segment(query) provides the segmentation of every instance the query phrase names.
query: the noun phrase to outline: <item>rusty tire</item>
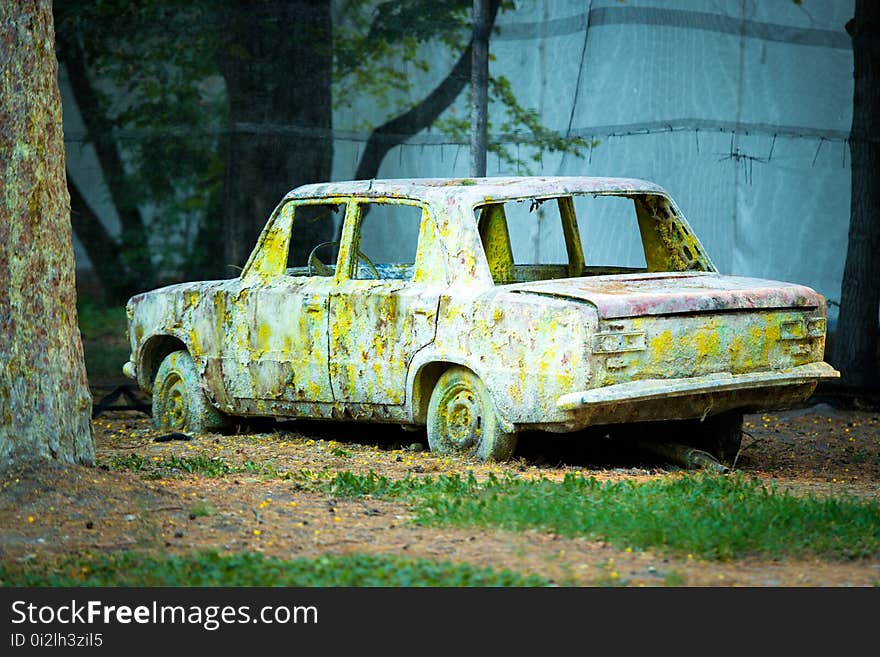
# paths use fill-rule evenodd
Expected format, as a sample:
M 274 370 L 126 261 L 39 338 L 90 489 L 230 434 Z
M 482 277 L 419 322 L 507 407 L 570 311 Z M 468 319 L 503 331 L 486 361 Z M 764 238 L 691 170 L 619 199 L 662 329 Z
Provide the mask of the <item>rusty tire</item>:
M 498 420 L 491 397 L 481 380 L 471 371 L 462 367 L 453 367 L 442 374 L 433 391 L 429 403 L 427 415 L 427 436 L 431 451 L 440 454 L 472 456 L 482 461 L 507 461 L 512 455 L 516 445 L 516 434 L 504 431 Z
M 200 433 L 219 429 L 227 425 L 227 417 L 210 403 L 200 385 L 198 373 L 191 357 L 187 351 L 181 350 L 170 353 L 165 357 L 160 365 L 154 382 L 152 398 L 152 412 L 154 426 L 159 429 Z
M 731 411 L 707 417 L 701 422 L 697 422 L 694 426 L 695 438 L 692 442 L 694 447 L 710 453 L 726 466 L 730 467 L 734 465 L 742 443 L 743 412 Z

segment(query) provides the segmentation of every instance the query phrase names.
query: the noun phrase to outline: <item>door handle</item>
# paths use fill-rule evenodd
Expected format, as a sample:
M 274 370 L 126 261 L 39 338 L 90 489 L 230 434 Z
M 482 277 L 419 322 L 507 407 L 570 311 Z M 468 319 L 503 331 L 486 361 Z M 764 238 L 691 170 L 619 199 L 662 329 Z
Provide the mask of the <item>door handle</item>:
M 324 312 L 325 306 L 324 300 L 319 299 L 303 299 L 303 306 L 304 310 L 308 313 L 320 313 Z

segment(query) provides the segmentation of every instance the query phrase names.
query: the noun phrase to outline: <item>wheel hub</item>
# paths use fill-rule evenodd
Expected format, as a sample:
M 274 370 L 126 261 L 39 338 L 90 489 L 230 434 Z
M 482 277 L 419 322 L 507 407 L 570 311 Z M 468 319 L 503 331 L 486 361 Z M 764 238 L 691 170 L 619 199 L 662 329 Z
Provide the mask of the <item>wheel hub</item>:
M 170 387 L 166 396 L 167 402 L 167 406 L 164 413 L 168 426 L 177 429 L 181 429 L 185 428 L 188 409 L 187 397 L 183 382 L 177 379 Z
M 457 448 L 462 449 L 469 447 L 477 441 L 480 433 L 480 417 L 479 410 L 473 395 L 470 391 L 460 391 L 452 397 L 447 407 L 446 420 L 447 435 L 450 441 L 455 444 Z

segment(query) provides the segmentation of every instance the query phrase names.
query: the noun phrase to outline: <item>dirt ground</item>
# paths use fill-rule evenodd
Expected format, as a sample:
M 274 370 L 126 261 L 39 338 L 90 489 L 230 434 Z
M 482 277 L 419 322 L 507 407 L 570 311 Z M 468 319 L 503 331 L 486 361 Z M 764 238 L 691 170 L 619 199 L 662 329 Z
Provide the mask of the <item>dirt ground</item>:
M 373 471 L 393 478 L 473 471 L 478 478 L 491 472 L 562 479 L 566 472 L 580 472 L 601 480 L 676 476 L 680 469 L 671 464 L 648 461 L 646 455 L 622 451 L 607 439 L 542 435 L 523 435 L 514 461 L 492 466 L 433 455 L 426 451 L 422 436 L 393 427 L 330 423 L 253 424 L 237 435 L 212 434 L 159 442 L 146 412 L 110 409 L 93 421 L 98 467 L 28 466 L 0 474 L 0 557 L 4 562 L 51 561 L 73 553 L 98 553 L 132 549 L 176 554 L 208 548 L 224 551 L 255 551 L 283 558 L 364 552 L 455 561 L 543 575 L 562 585 L 695 586 L 874 586 L 880 584 L 880 560 L 845 561 L 743 559 L 724 563 L 702 561 L 688 555 L 677 557 L 533 531 L 518 533 L 477 529 L 433 528 L 414 525 L 405 504 L 373 499 L 346 500 L 298 489 L 294 481 L 245 473 L 211 477 L 178 472 L 157 479 L 106 467 L 114 459 L 138 455 L 153 461 L 176 456 L 220 456 L 230 464 L 266 463 L 277 471 Z M 744 441 L 735 468 L 744 475 L 770 481 L 799 494 L 847 493 L 870 499 L 880 498 L 880 410 L 875 402 L 816 397 L 804 409 L 747 416 Z M 96 402 L 112 388 L 94 388 Z

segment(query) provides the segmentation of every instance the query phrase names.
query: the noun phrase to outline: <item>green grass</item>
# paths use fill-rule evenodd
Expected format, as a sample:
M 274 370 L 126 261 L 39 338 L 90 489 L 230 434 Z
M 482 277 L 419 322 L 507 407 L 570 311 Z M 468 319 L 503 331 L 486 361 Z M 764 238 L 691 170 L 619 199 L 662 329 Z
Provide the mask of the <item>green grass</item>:
M 816 556 L 835 559 L 861 558 L 880 555 L 880 504 L 843 496 L 826 497 L 798 496 L 737 476 L 702 474 L 653 480 L 639 483 L 629 481 L 601 483 L 592 478 L 568 474 L 562 482 L 491 477 L 481 484 L 474 477 L 444 476 L 437 478 L 392 480 L 372 474 L 358 475 L 347 472 L 338 474 L 327 486 L 334 495 L 346 496 L 368 495 L 403 499 L 411 505 L 420 524 L 495 527 L 515 531 L 535 529 L 566 535 L 606 540 L 620 547 L 655 548 L 712 559 L 728 560 L 745 556 Z
M 113 470 L 138 472 L 142 473 L 148 478 L 160 478 L 164 475 L 179 473 L 196 474 L 207 477 L 220 477 L 232 474 L 246 474 L 261 475 L 277 478 L 290 478 L 287 472 L 280 471 L 270 464 L 260 464 L 247 460 L 240 464 L 231 464 L 220 457 L 190 456 L 179 457 L 172 454 L 158 460 L 153 460 L 137 454 L 131 454 L 125 457 L 115 456 L 111 457 L 104 465 Z
M 369 555 L 326 556 L 314 559 L 303 558 L 283 560 L 254 553 L 223 555 L 208 551 L 190 555 L 156 557 L 135 552 L 128 552 L 91 558 L 73 557 L 50 569 L 33 562 L 23 567 L 11 567 L 7 564 L 0 564 L 0 585 L 29 587 L 40 586 L 60 587 L 81 586 L 131 586 L 148 587 L 171 586 L 224 586 L 325 587 L 340 586 L 373 587 L 421 587 L 425 586 L 468 587 L 498 586 L 511 587 L 550 586 L 550 581 L 535 575 L 526 576 L 507 570 L 495 570 L 467 565 Z
M 212 504 L 205 501 L 197 501 L 190 506 L 190 518 L 212 516 L 216 511 Z
M 681 587 L 686 585 L 687 583 L 685 576 L 678 570 L 672 570 L 664 575 L 663 582 L 664 586 L 671 587 Z
M 127 321 L 124 307 L 104 306 L 86 298 L 79 298 L 77 302 L 77 313 L 80 331 L 84 339 L 95 339 L 103 337 L 121 336 L 125 338 L 127 327 Z
M 493 527 L 516 531 L 533 529 L 608 541 L 620 547 L 653 548 L 710 559 L 728 560 L 748 556 L 815 556 L 832 559 L 853 559 L 880 555 L 880 504 L 846 496 L 799 496 L 737 476 L 704 473 L 640 482 L 604 482 L 569 474 L 562 482 L 522 479 L 510 476 L 478 482 L 473 475 L 391 479 L 373 473 L 282 471 L 269 464 L 253 463 L 231 464 L 218 457 L 179 457 L 171 455 L 155 462 L 135 454 L 109 459 L 111 469 L 137 471 L 154 478 L 177 473 L 192 473 L 213 477 L 243 473 L 292 481 L 297 489 L 323 491 L 339 497 L 375 496 L 402 500 L 411 506 L 420 524 Z

